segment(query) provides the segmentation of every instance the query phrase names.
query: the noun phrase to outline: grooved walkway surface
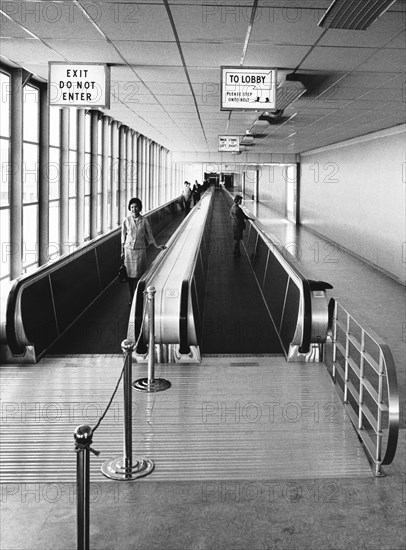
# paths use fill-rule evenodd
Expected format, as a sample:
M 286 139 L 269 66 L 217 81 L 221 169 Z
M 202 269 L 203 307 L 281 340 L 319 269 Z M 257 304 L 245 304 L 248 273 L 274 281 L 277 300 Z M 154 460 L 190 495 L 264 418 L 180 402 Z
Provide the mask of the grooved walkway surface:
M 226 353 L 252 354 L 261 353 L 283 354 L 282 348 L 275 329 L 257 284 L 251 267 L 241 245 L 242 256 L 238 257 L 233 255 L 234 241 L 228 206 L 222 192 L 215 192 L 212 226 L 210 238 L 210 247 L 201 348 L 203 354 Z
M 252 357 L 213 357 L 205 359 L 201 365 L 157 365 L 155 377 L 168 379 L 173 385 L 168 391 L 152 394 L 133 392 L 133 457 L 146 456 L 155 462 L 155 471 L 144 479 L 148 481 L 178 481 L 255 479 L 260 480 L 362 476 L 372 477 L 367 460 L 324 365 L 304 363 L 286 363 L 283 357 L 256 356 Z M 0 370 L 3 407 L 1 430 L 1 459 L 2 481 L 7 483 L 28 482 L 73 482 L 76 476 L 73 434 L 76 427 L 83 424 L 94 426 L 109 400 L 121 370 L 122 357 L 96 357 L 44 359 L 37 365 L 23 366 L 8 366 Z M 93 437 L 93 447 L 101 452 L 99 458 L 91 454 L 91 481 L 108 481 L 100 473 L 100 466 L 106 459 L 123 456 L 123 419 L 122 390 L 121 384 L 112 406 Z M 146 377 L 146 365 L 133 364 L 133 380 Z

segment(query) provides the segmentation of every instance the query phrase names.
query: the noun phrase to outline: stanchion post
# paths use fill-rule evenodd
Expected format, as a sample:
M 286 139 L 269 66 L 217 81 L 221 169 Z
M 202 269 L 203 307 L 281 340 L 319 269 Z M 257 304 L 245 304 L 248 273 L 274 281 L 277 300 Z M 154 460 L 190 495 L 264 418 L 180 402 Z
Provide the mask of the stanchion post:
M 154 371 L 155 365 L 155 297 L 156 289 L 152 286 L 147 287 L 148 313 L 148 327 L 149 335 L 148 342 L 149 340 L 148 353 L 148 377 L 136 380 L 133 384 L 133 388 L 138 391 L 155 392 L 166 390 L 171 387 L 171 383 L 164 379 L 155 379 L 155 375 Z
M 130 481 L 149 474 L 154 468 L 154 463 L 147 458 L 143 458 L 133 461 L 132 452 L 132 353 L 134 349 L 134 343 L 130 340 L 126 339 L 122 343 L 121 347 L 124 354 L 124 367 L 123 386 L 124 408 L 124 440 L 123 457 L 108 460 L 102 464 L 101 470 L 104 475 L 112 479 L 119 480 Z
M 148 384 L 152 384 L 154 381 L 155 353 L 155 294 L 156 292 L 155 287 L 147 287 L 148 311 L 148 318 L 149 340 L 148 363 Z
M 124 461 L 126 469 L 131 470 L 132 468 L 132 392 L 132 357 L 133 345 L 130 340 L 124 340 L 121 345 L 125 358 L 125 364 L 123 380 L 123 387 L 124 395 L 123 393 L 124 407 Z
M 89 501 L 90 479 L 90 445 L 92 442 L 92 429 L 89 425 L 78 426 L 74 433 L 75 445 L 77 456 L 77 550 L 89 550 Z

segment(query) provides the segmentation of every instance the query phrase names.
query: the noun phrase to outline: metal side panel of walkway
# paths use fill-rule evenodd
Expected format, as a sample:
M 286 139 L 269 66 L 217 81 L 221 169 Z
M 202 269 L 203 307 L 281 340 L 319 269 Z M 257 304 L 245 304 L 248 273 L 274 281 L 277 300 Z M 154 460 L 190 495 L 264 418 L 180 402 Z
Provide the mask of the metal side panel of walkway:
M 324 365 L 311 363 L 286 363 L 284 358 L 264 355 L 206 357 L 199 366 L 158 364 L 155 374 L 170 381 L 172 385 L 168 391 L 151 394 L 133 392 L 133 459 L 146 456 L 155 462 L 155 469 L 144 481 L 231 480 L 260 480 L 356 477 L 372 477 L 370 466 Z M 2 408 L 1 435 L 1 478 L 3 483 L 33 483 L 74 482 L 76 477 L 76 457 L 73 434 L 76 427 L 83 424 L 94 426 L 107 405 L 121 371 L 123 359 L 116 356 L 72 356 L 62 358 L 45 358 L 37 365 L 5 366 L 0 372 Z M 91 455 L 91 482 L 108 481 L 100 472 L 102 462 L 123 455 L 123 394 L 121 385 L 111 407 L 94 436 L 92 447 L 101 452 L 100 456 Z M 134 364 L 133 379 L 146 377 L 146 365 Z
M 128 284 L 116 280 L 83 314 L 61 337 L 50 349 L 48 354 L 61 356 L 74 353 L 91 354 L 121 354 L 121 341 L 126 337 L 130 310 L 128 303 L 130 297 Z M 184 216 L 180 215 L 169 223 L 156 237 L 157 244 L 165 244 L 183 220 Z M 147 248 L 147 265 L 151 264 L 160 251 L 151 246 Z

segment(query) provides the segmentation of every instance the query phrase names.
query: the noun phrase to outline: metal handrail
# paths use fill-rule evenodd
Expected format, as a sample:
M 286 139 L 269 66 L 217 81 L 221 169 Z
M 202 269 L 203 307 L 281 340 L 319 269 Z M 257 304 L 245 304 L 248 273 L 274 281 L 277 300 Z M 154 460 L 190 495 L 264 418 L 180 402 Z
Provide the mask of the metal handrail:
M 340 387 L 345 408 L 363 444 L 369 458 L 373 465 L 373 471 L 376 476 L 384 475 L 380 466 L 391 464 L 395 455 L 397 446 L 399 427 L 399 396 L 395 366 L 392 354 L 387 344 L 371 329 L 364 327 L 340 304 L 332 298 L 331 302 L 334 306 L 332 324 L 332 341 L 333 345 L 332 364 L 332 376 L 335 384 L 340 377 L 343 388 Z M 368 379 L 366 372 L 366 364 L 370 367 L 378 378 L 378 384 L 374 384 L 372 379 Z M 376 406 L 376 414 L 373 413 L 364 401 L 371 400 Z M 362 335 L 358 338 L 351 332 L 354 323 Z M 379 351 L 379 360 L 374 360 L 371 347 L 375 344 L 375 351 Z M 358 390 L 349 378 L 351 374 L 359 380 Z M 368 424 L 376 436 L 375 443 L 367 431 Z M 345 336 L 345 346 L 340 342 L 338 336 L 340 332 Z M 345 313 L 345 323 L 339 319 L 339 312 Z M 382 453 L 384 435 L 387 435 L 386 447 Z M 345 365 L 341 365 L 338 355 L 342 356 Z M 367 345 L 366 336 L 374 343 Z M 356 354 L 351 353 L 352 348 L 356 349 Z M 384 414 L 387 414 L 386 427 Z
M 65 253 L 56 259 L 52 260 L 36 269 L 34 272 L 21 275 L 12 282 L 8 294 L 5 315 L 5 328 L 6 342 L 13 354 L 20 355 L 25 353 L 26 346 L 31 344 L 28 339 L 25 333 L 24 325 L 21 314 L 21 299 L 24 289 L 41 279 L 45 279 L 55 272 L 72 262 L 72 260 L 91 252 L 99 246 L 113 238 L 118 238 L 121 232 L 121 225 L 76 247 L 71 251 Z M 177 202 L 179 198 L 175 198 L 145 213 L 147 219 L 157 212 L 164 210 L 168 206 Z M 120 252 L 120 246 L 117 246 L 117 266 Z
M 258 235 L 277 259 L 280 264 L 297 287 L 300 293 L 303 306 L 300 310 L 298 322 L 302 328 L 300 334 L 301 340 L 298 349 L 300 353 L 309 353 L 311 344 L 312 322 L 312 312 L 311 289 L 309 282 L 307 278 L 294 263 L 295 259 L 288 251 L 284 251 L 283 248 L 276 238 L 266 230 L 258 219 L 250 219 L 248 222 L 254 229 Z M 227 190 L 225 190 L 229 198 L 232 199 L 232 194 Z M 260 284 L 260 289 L 262 294 L 262 288 Z
M 168 282 L 165 274 L 165 283 L 157 281 L 162 273 L 172 276 L 175 265 L 180 272 L 179 279 L 175 284 L 176 289 L 179 293 L 179 308 L 177 312 L 178 332 L 179 339 L 177 343 L 180 354 L 189 354 L 191 345 L 196 347 L 196 342 L 190 343 L 189 338 L 189 321 L 191 302 L 189 296 L 191 291 L 190 284 L 195 270 L 204 233 L 214 194 L 214 190 L 210 187 L 202 196 L 195 208 L 188 214 L 167 243 L 167 250 L 159 255 L 140 279 L 137 286 L 135 297 L 135 306 L 130 315 L 129 331 L 133 331 L 133 325 L 136 331 L 140 323 L 140 317 L 142 313 L 144 300 L 143 293 L 147 284 L 157 288 L 156 309 L 156 324 L 161 331 L 168 325 L 168 317 L 164 316 L 166 322 L 162 321 L 160 309 L 162 297 Z M 136 349 L 138 356 L 145 355 L 147 349 L 146 342 L 148 330 L 146 326 L 143 337 Z M 164 342 L 160 340 L 160 331 L 156 331 L 157 344 L 171 344 L 176 342 Z M 187 245 L 186 254 L 180 260 L 179 251 Z M 193 243 L 184 239 L 187 234 L 193 235 Z M 203 220 L 198 217 L 201 213 L 205 216 Z M 169 289 L 174 292 L 175 287 Z

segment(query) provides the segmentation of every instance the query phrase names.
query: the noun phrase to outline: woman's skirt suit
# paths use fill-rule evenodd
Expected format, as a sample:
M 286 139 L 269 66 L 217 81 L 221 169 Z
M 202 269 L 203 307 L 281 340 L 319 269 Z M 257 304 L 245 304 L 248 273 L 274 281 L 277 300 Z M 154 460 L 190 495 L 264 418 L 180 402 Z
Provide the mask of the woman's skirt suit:
M 124 264 L 126 268 L 128 277 L 133 278 L 140 278 L 144 273 L 146 269 L 146 246 L 149 244 L 156 244 L 148 219 L 140 215 L 137 217 L 130 215 L 124 219 L 122 226 L 121 240 L 124 248 Z

